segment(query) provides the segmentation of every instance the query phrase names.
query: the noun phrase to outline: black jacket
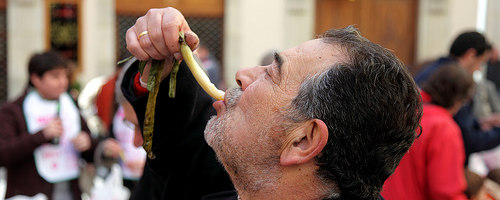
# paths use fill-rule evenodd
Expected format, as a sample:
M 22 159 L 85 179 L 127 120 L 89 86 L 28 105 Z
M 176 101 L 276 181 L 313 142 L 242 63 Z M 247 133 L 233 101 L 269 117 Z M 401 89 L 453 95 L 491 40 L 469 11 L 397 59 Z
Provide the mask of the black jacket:
M 238 200 L 238 196 L 236 191 L 224 191 L 226 192 L 222 192 L 205 196 L 202 200 Z M 383 197 L 379 195 L 377 200 L 384 200 L 384 198 Z M 334 199 L 325 199 L 328 200 L 336 200 Z
M 176 98 L 172 99 L 168 97 L 169 83 L 169 77 L 161 82 L 156 104 L 152 150 L 156 159 L 147 159 L 147 163 L 152 192 L 153 199 L 173 199 L 177 200 L 188 199 L 199 200 L 204 195 L 234 189 L 228 175 L 220 163 L 216 159 L 214 151 L 210 148 L 204 139 L 204 131 L 207 121 L 216 113 L 212 105 L 213 100 L 201 88 L 196 82 L 186 65 L 182 62 L 177 77 Z M 136 98 L 134 91 L 134 78 L 138 72 L 138 62 L 135 62 L 125 74 L 121 87 L 125 97 L 130 101 L 136 112 L 142 131 L 148 94 Z

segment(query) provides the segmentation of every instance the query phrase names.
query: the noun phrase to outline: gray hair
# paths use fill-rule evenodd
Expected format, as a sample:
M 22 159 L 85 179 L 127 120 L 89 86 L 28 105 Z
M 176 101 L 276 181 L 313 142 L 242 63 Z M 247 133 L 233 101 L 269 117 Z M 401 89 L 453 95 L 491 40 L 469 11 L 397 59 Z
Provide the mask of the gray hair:
M 378 199 L 379 193 L 385 180 L 392 174 L 401 159 L 413 142 L 418 128 L 422 111 L 422 106 L 418 89 L 412 77 L 396 56 L 386 49 L 363 38 L 355 27 L 350 26 L 343 29 L 327 31 L 321 38 L 324 43 L 341 46 L 341 52 L 350 59 L 337 63 L 332 63 L 331 67 L 308 78 L 302 83 L 298 94 L 292 102 L 291 109 L 287 118 L 293 123 L 314 119 L 320 119 L 327 125 L 329 134 L 327 144 L 315 161 L 318 168 L 317 175 L 329 189 L 327 196 L 334 197 L 339 196 L 334 199 Z

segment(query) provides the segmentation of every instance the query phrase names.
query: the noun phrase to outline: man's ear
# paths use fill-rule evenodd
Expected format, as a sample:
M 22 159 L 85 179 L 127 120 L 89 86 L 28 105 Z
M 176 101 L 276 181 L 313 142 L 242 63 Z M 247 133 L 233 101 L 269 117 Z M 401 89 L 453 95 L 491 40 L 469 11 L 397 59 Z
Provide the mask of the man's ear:
M 310 161 L 316 157 L 322 151 L 326 144 L 328 140 L 328 129 L 326 125 L 322 120 L 317 119 L 313 119 L 305 122 L 301 125 L 295 129 L 291 133 L 286 136 L 285 143 L 283 144 L 280 159 L 280 164 L 284 166 L 290 165 L 294 165 L 306 163 Z

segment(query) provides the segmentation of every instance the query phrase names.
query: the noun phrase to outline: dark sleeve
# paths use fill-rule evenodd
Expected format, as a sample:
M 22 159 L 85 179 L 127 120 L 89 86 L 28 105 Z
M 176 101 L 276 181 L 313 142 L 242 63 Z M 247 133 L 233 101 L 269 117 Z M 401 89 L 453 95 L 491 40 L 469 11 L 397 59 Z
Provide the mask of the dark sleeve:
M 230 191 L 225 191 L 212 194 L 204 196 L 201 200 L 236 200 L 238 199 L 238 195 L 236 191 L 234 190 Z
M 498 93 L 497 89 L 495 85 L 492 81 L 485 79 L 487 80 L 484 80 L 485 87 L 487 88 L 488 100 L 488 101 L 490 104 L 494 113 L 496 113 L 500 112 L 500 97 Z
M 473 114 L 473 102 L 469 102 L 463 106 L 457 114 L 455 114 L 454 118 L 457 123 L 460 127 L 462 134 L 464 142 L 465 150 L 467 158 L 471 153 L 482 151 L 494 148 L 500 144 L 500 128 L 496 127 L 488 131 L 481 131 L 479 124 Z
M 452 58 L 446 57 L 442 57 L 437 60 L 431 63 L 423 68 L 420 73 L 417 74 L 414 79 L 417 84 L 421 87 L 422 87 L 422 84 L 427 81 L 427 79 L 439 69 L 446 65 L 456 61 Z
M 168 98 L 169 86 L 169 76 L 161 82 L 156 102 L 153 138 L 153 153 L 158 157 L 166 156 L 170 158 L 179 154 L 178 152 L 180 144 L 193 142 L 190 129 L 192 129 L 196 126 L 202 126 L 204 127 L 210 116 L 216 114 L 211 105 L 213 101 L 211 97 L 206 94 L 197 83 L 188 68 L 183 62 L 180 67 L 177 76 L 176 98 Z M 143 130 L 143 125 L 148 97 L 148 93 L 139 97 L 135 96 L 133 83 L 137 70 L 137 64 L 133 64 L 125 74 L 122 84 L 122 88 L 124 95 L 131 103 L 137 115 L 141 130 Z M 203 129 L 200 133 L 196 133 L 196 140 L 203 139 Z M 159 151 L 161 141 L 164 146 Z M 208 115 L 205 117 L 199 118 L 200 115 Z M 165 151 L 170 148 L 173 151 Z
M 85 159 L 88 162 L 93 162 L 94 158 L 94 153 L 96 148 L 98 144 L 98 140 L 92 136 L 86 122 L 82 116 L 80 116 L 81 122 L 81 128 L 85 133 L 89 135 L 91 142 L 91 146 L 88 150 L 81 152 L 81 157 Z
M 24 119 L 24 116 L 22 110 L 22 106 L 15 104 L 6 104 L 0 111 L 0 166 L 16 166 L 19 162 L 23 162 L 27 160 L 33 159 L 33 153 L 36 148 L 49 141 L 43 136 L 42 131 L 32 134 L 28 133 Z
M 417 84 L 421 87 L 422 87 L 422 84 L 435 72 L 439 69 L 440 64 L 437 62 L 435 63 L 433 63 L 425 68 L 419 73 L 416 75 L 414 79 Z
M 185 130 L 195 123 L 196 123 L 195 119 L 202 113 L 206 113 L 207 107 L 210 115 L 214 115 L 217 113 L 210 107 L 213 101 L 211 97 L 203 91 L 194 78 L 186 65 L 182 62 L 178 72 L 177 79 L 176 98 L 168 98 L 169 86 L 169 80 L 170 76 L 166 77 L 161 83 L 156 102 L 155 117 L 155 130 L 161 129 L 164 127 L 169 127 L 167 133 L 157 133 L 160 134 L 170 134 L 175 135 L 177 131 Z M 143 128 L 143 124 L 145 116 L 146 105 L 148 100 L 148 93 L 139 97 L 135 96 L 133 81 L 138 69 L 138 62 L 135 62 L 128 70 L 125 74 L 121 85 L 123 94 L 132 105 L 137 115 L 141 131 Z M 153 143 L 153 152 L 156 146 Z M 156 130 L 154 133 L 154 138 L 156 135 Z
M 211 97 L 203 91 L 194 78 L 186 65 L 181 63 L 177 76 L 176 98 L 168 98 L 169 82 L 169 76 L 161 83 L 156 103 L 152 150 L 156 157 L 155 159 L 146 159 L 150 170 L 152 180 L 158 180 L 164 184 L 162 191 L 162 199 L 199 199 L 207 194 L 234 189 L 228 176 L 221 165 L 217 161 L 214 153 L 204 139 L 204 130 L 210 117 L 216 114 L 215 110 L 212 106 L 213 101 Z M 134 91 L 134 78 L 137 73 L 137 64 L 131 66 L 125 74 L 121 87 L 125 97 L 130 101 L 136 113 L 142 131 L 148 94 L 136 97 Z

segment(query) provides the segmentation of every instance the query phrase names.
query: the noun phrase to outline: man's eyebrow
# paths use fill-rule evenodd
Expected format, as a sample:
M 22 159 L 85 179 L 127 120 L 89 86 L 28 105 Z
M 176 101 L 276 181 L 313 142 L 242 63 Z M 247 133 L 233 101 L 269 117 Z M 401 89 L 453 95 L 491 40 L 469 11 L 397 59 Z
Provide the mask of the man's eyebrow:
M 283 64 L 283 60 L 281 56 L 280 56 L 278 52 L 274 52 L 274 60 L 277 64 L 279 75 L 280 78 L 281 76 L 281 69 Z

